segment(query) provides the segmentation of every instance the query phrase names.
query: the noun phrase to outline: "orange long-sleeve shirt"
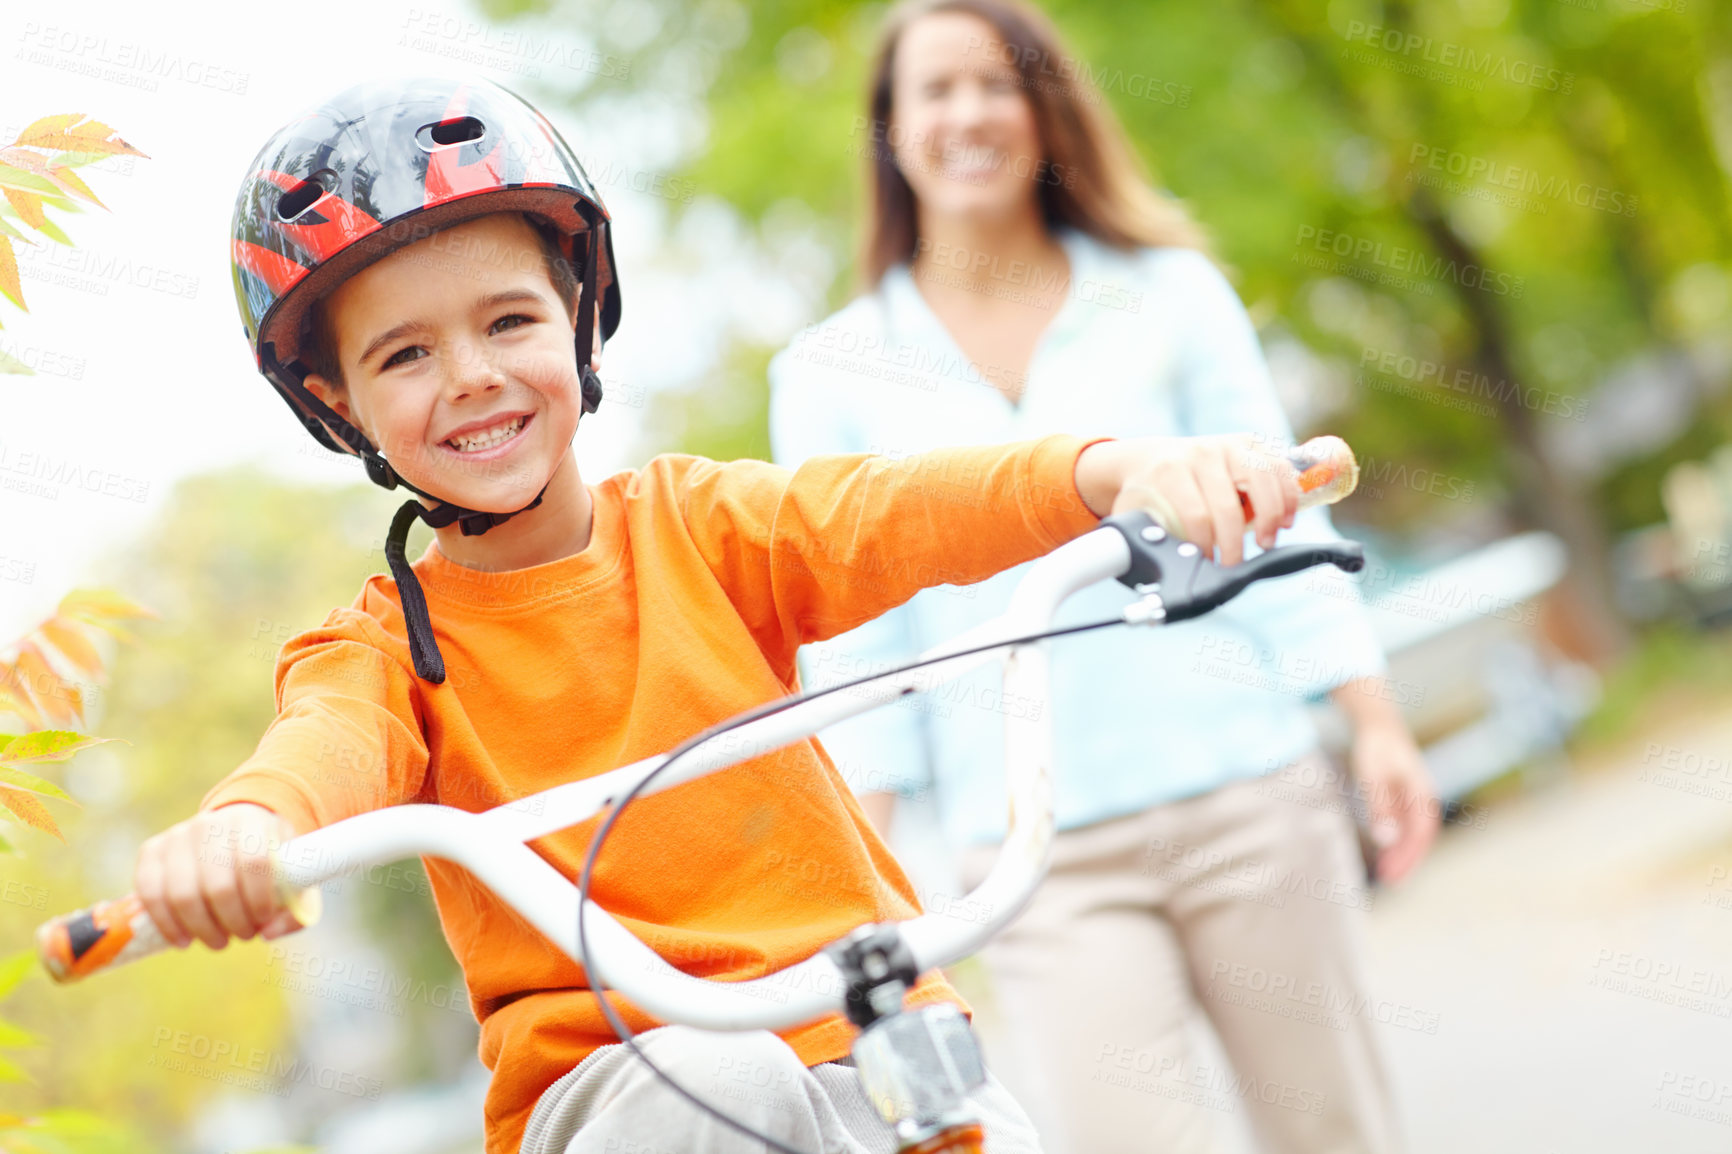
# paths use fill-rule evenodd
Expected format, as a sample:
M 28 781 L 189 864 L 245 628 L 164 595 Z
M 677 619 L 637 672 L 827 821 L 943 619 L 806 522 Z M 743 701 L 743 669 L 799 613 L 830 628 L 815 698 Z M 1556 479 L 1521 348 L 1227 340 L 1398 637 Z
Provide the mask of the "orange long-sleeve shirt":
M 750 460 L 724 464 L 671 454 L 592 486 L 595 522 L 585 550 L 542 566 L 492 573 L 458 567 L 432 546 L 415 564 L 449 676 L 437 687 L 415 678 L 394 581 L 371 577 L 354 604 L 283 646 L 276 668 L 277 716 L 251 758 L 209 793 L 204 809 L 247 800 L 277 811 L 303 832 L 381 806 L 420 800 L 480 811 L 666 751 L 701 729 L 797 688 L 797 647 L 847 631 L 935 583 L 972 583 L 1043 553 L 1098 524 L 1075 491 L 1074 462 L 1087 441 L 1059 435 L 1012 446 L 946 450 L 896 462 L 862 455 L 815 458 L 794 471 Z M 704 978 L 746 979 L 794 964 L 866 921 L 907 919 L 919 911 L 914 890 L 815 739 L 637 802 L 619 822 L 597 867 L 594 897 L 673 965 Z M 459 866 L 425 860 L 443 928 L 463 972 L 481 1029 L 480 1058 L 494 1072 L 486 1104 L 487 1154 L 514 1154 L 539 1093 L 596 1048 L 614 1040 L 579 967 Z M 847 1054 L 854 1028 L 838 1014 L 781 1034 L 808 1066 Z M 575 880 L 595 824 L 588 822 L 537 841 L 535 849 Z M 919 984 L 911 1001 L 961 1000 L 936 976 Z M 634 1030 L 657 1024 L 619 1000 Z

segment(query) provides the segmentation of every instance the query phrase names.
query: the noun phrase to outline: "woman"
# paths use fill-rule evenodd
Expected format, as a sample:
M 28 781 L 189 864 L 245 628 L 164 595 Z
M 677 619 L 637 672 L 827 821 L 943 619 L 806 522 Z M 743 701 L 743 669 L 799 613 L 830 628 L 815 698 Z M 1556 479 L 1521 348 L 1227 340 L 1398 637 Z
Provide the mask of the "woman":
M 1268 1151 L 1395 1150 L 1395 1125 L 1360 965 L 1364 876 L 1350 807 L 1321 756 L 1304 699 L 1328 692 L 1355 725 L 1351 766 L 1370 809 L 1380 878 L 1398 880 L 1425 854 L 1438 814 L 1421 755 L 1384 688 L 1382 659 L 1350 584 L 1331 574 L 1261 584 L 1206 620 L 1150 631 L 1099 631 L 1052 644 L 1057 834 L 1052 874 L 1027 911 L 984 955 L 1011 1046 L 999 1064 L 1056 1153 L 1216 1150 L 1219 1113 L 1243 1110 Z M 861 297 L 801 335 L 770 365 L 775 455 L 789 465 L 817 453 L 871 451 L 896 456 L 943 444 L 1015 440 L 1054 431 L 1131 436 L 1245 433 L 1290 438 L 1248 317 L 1181 211 L 1151 191 L 1119 126 L 1042 16 L 1013 0 L 919 0 L 894 9 L 885 23 L 870 91 L 869 190 Z M 880 821 L 894 795 L 932 791 L 969 886 L 983 877 L 1003 833 L 1002 713 L 1049 705 L 1005 700 L 982 679 L 832 729 L 825 743 Z M 970 588 L 940 587 L 811 655 L 810 674 L 823 682 L 916 652 L 1002 610 L 1020 570 Z M 1075 597 L 1065 616 L 1076 623 L 1118 610 L 1130 594 L 1110 582 Z M 1234 1069 L 1213 1068 L 1192 1049 L 1190 1026 L 1203 1017 L 1212 1025 Z M 1334 537 L 1325 511 L 1304 512 L 1284 541 Z

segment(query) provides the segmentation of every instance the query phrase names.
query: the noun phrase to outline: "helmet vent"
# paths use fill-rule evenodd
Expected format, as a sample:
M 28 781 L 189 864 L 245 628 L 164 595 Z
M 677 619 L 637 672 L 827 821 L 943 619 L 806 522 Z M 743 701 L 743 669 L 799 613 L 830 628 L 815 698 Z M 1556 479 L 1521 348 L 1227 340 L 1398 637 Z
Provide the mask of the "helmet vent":
M 481 139 L 485 134 L 485 126 L 478 118 L 471 116 L 463 117 L 423 126 L 416 134 L 417 141 L 421 148 L 428 152 Z
M 331 169 L 321 169 L 286 192 L 277 200 L 276 211 L 279 221 L 292 222 L 306 213 L 330 188 L 335 182 L 336 175 Z

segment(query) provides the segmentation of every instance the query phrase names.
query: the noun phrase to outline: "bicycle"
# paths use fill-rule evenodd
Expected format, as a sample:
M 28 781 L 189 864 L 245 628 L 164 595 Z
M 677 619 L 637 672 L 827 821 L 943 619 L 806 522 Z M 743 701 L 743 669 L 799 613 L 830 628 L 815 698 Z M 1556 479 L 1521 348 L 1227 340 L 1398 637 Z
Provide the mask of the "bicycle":
M 787 1029 L 841 1010 L 860 1031 L 851 1051 L 865 1093 L 897 1136 L 899 1154 L 981 1154 L 984 1137 L 965 1100 L 986 1078 L 979 1050 L 963 1013 L 947 1002 L 904 1011 L 903 996 L 921 974 L 972 955 L 1021 911 L 1045 873 L 1053 835 L 1050 711 L 1007 711 L 1006 753 L 1010 806 L 1008 835 L 989 874 L 961 906 L 986 913 L 963 922 L 934 911 L 905 922 L 867 924 L 794 966 L 754 980 L 720 982 L 693 977 L 669 964 L 588 898 L 593 865 L 615 822 L 631 801 L 774 751 L 842 720 L 971 671 L 1002 652 L 1004 693 L 1046 700 L 1047 670 L 1044 639 L 1116 625 L 1160 625 L 1204 615 L 1255 582 L 1327 563 L 1352 573 L 1364 567 L 1363 549 L 1353 542 L 1277 547 L 1231 568 L 1219 566 L 1143 512 L 1119 514 L 1033 563 L 1005 613 L 901 667 L 768 703 L 697 734 L 673 751 L 478 813 L 437 805 L 399 805 L 362 814 L 287 841 L 276 854 L 276 881 L 304 926 L 316 917 L 320 882 L 415 855 L 441 858 L 465 867 L 583 967 L 598 991 L 612 987 L 659 1021 L 719 1031 Z M 51 920 L 37 930 L 38 952 L 52 977 L 65 982 L 148 956 L 167 946 L 135 894 Z M 1058 630 L 1050 622 L 1069 595 L 1110 576 L 1140 594 L 1118 616 Z M 604 812 L 576 887 L 525 844 Z M 1337 500 L 1353 489 L 1357 468 L 1319 464 L 1317 441 L 1292 450 L 1307 505 Z M 605 997 L 597 1001 L 623 1043 L 679 1093 L 727 1124 L 790 1154 L 805 1154 L 746 1126 L 695 1096 L 649 1062 Z

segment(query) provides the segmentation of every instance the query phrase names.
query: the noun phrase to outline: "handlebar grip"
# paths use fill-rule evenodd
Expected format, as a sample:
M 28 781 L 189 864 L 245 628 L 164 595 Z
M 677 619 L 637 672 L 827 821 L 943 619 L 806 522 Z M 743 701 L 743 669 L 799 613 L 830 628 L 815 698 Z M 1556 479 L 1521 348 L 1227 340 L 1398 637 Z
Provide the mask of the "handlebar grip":
M 170 947 L 136 893 L 122 898 L 99 902 L 86 909 L 53 918 L 36 929 L 36 943 L 39 960 L 54 982 L 68 983 L 154 954 Z M 280 873 L 273 869 L 278 896 L 284 907 L 303 928 L 316 923 L 322 912 L 322 891 L 316 887 L 299 890 L 284 884 Z
M 101 970 L 149 956 L 170 946 L 135 893 L 116 900 L 99 902 L 89 908 L 51 919 L 36 930 L 36 944 L 40 961 L 54 981 L 67 984 Z

